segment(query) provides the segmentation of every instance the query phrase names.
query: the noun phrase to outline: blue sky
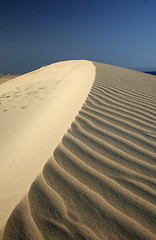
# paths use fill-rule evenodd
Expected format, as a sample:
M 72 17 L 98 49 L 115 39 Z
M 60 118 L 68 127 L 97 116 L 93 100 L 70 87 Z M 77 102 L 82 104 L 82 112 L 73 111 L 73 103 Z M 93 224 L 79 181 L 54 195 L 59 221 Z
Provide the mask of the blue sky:
M 0 73 L 24 73 L 54 62 L 71 59 L 86 59 L 139 70 L 156 70 L 156 0 L 107 0 L 109 1 L 101 0 L 92 1 L 86 0 L 37 0 L 25 1 L 13 0 L 0 0 Z

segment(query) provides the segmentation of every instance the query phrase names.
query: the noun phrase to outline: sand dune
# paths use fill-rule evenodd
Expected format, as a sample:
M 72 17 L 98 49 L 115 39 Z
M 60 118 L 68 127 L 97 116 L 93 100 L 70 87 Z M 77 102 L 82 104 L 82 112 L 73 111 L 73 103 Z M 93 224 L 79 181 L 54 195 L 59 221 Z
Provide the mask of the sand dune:
M 24 192 L 18 196 L 18 201 L 23 195 L 23 198 L 12 212 L 5 226 L 3 240 L 22 239 L 62 239 L 77 240 L 81 239 L 91 240 L 156 240 L 156 96 L 156 77 L 138 72 L 108 65 L 83 61 L 70 61 L 66 63 L 60 63 L 55 78 L 61 70 L 69 73 L 73 71 L 70 77 L 75 82 L 75 76 L 83 79 L 76 88 L 72 87 L 75 97 L 78 101 L 76 111 L 70 110 L 72 104 L 68 105 L 74 98 L 67 103 L 66 114 L 73 113 L 68 119 L 68 124 L 63 129 L 56 141 L 58 145 L 53 144 L 51 157 L 48 151 L 43 154 L 36 145 L 35 151 L 42 156 L 42 164 L 37 166 L 37 171 L 29 176 L 24 189 L 31 184 L 28 192 L 24 196 Z M 83 96 L 78 99 L 84 86 L 84 81 L 88 82 Z M 47 108 L 49 112 L 53 111 L 52 105 L 48 104 Z M 63 89 L 59 88 L 60 94 L 64 100 Z M 62 75 L 61 84 L 66 79 L 66 75 Z M 35 175 L 41 168 L 45 164 L 40 174 Z M 42 140 L 39 146 L 45 148 Z M 52 138 L 52 128 L 48 142 Z M 42 127 L 40 121 L 36 128 Z M 29 139 L 32 145 L 32 137 L 28 135 Z M 78 71 L 71 69 L 74 65 Z M 52 101 L 49 97 L 46 104 Z M 63 124 L 65 116 L 60 120 Z M 71 81 L 66 89 L 70 88 Z M 32 172 L 35 171 L 33 166 Z M 35 180 L 31 180 L 37 176 Z M 48 161 L 46 162 L 45 155 Z M 33 153 L 30 157 L 32 159 Z

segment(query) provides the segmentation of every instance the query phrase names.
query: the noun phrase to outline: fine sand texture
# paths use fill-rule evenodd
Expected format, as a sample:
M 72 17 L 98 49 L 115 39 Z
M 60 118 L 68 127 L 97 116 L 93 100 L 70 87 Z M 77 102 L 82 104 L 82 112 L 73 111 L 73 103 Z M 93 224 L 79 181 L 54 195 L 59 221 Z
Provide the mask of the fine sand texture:
M 22 86 L 31 85 L 32 92 L 34 88 L 31 84 L 37 80 L 37 87 L 44 85 L 48 86 L 44 95 L 46 99 L 43 105 L 41 101 L 33 102 L 23 94 L 28 91 L 24 90 L 18 103 L 9 103 L 19 109 L 14 110 L 2 111 L 2 116 L 5 116 L 1 126 L 8 124 L 5 130 L 1 129 L 4 137 L 2 151 L 2 174 L 1 207 L 2 215 L 1 222 L 4 224 L 9 214 L 13 210 L 6 223 L 3 233 L 3 240 L 11 240 L 16 239 L 29 240 L 50 240 L 156 240 L 156 77 L 154 76 L 118 67 L 86 61 L 69 61 L 51 65 L 39 70 L 12 80 L 12 86 L 6 84 L 2 91 L 7 91 L 9 87 L 11 94 L 14 86 Z M 61 74 L 60 84 L 55 91 L 51 86 Z M 65 127 L 59 132 L 60 126 L 64 125 L 65 118 L 69 118 Z M 52 92 L 57 91 L 52 97 L 47 94 L 50 88 Z M 23 102 L 27 104 L 27 108 L 22 110 Z M 63 102 L 59 105 L 58 94 Z M 60 113 L 53 122 L 59 108 Z M 65 89 L 69 93 L 68 98 L 65 93 Z M 13 120 L 13 127 L 9 126 Z M 16 96 L 13 92 L 10 97 Z M 5 154 L 4 149 L 9 153 Z M 3 108 L 7 105 L 3 103 Z M 44 134 L 47 129 L 48 133 Z

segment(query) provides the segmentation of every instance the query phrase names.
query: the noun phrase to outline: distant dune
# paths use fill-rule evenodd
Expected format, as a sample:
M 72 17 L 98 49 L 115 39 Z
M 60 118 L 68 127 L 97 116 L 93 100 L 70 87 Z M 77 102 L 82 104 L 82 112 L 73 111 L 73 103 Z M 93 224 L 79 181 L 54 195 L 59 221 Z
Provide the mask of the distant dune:
M 1 234 L 3 240 L 11 240 L 16 239 L 29 240 L 43 239 L 52 240 L 156 240 L 156 76 L 108 65 L 82 60 L 75 60 L 53 64 L 16 78 L 0 86 L 0 119 L 1 141 L 0 150 L 1 154 L 0 173 L 0 213 Z
M 0 74 L 0 84 L 4 83 L 10 80 L 19 76 L 20 75 L 14 74 Z
M 144 72 L 148 74 L 156 75 L 156 71 L 150 71 L 148 72 Z

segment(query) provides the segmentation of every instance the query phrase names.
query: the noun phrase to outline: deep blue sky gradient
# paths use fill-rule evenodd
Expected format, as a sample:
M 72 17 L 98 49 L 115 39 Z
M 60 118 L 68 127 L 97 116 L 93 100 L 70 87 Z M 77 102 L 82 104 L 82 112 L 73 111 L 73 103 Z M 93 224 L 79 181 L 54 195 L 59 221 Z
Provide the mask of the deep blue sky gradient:
M 71 59 L 86 59 L 139 70 L 156 70 L 156 0 L 101 0 L 55 0 L 31 0 L 26 1 L 12 0 L 0 0 L 0 73 L 24 73 L 54 62 Z

